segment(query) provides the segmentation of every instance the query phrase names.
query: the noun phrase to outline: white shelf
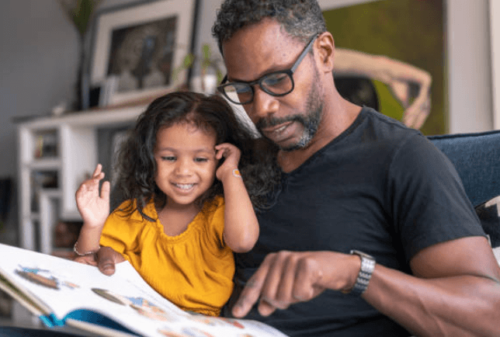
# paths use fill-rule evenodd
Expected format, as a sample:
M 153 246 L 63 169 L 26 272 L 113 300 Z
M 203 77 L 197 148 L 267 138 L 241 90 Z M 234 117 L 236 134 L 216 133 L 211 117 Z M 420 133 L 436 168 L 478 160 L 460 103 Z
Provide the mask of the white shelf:
M 97 163 L 99 146 L 97 132 L 100 128 L 120 128 L 133 125 L 139 114 L 145 110 L 146 106 L 134 106 L 120 108 L 95 110 L 86 112 L 72 113 L 58 117 L 46 117 L 19 123 L 18 128 L 19 166 L 20 173 L 19 182 L 19 216 L 21 224 L 21 243 L 24 248 L 31 249 L 39 247 L 42 252 L 49 253 L 54 250 L 52 242 L 54 225 L 60 220 L 67 221 L 82 221 L 77 209 L 75 199 L 75 193 L 81 183 L 91 175 Z M 31 198 L 34 192 L 32 184 L 32 176 L 34 172 L 47 172 L 55 172 L 57 176 L 57 188 L 45 188 L 37 190 L 38 208 L 36 212 L 32 211 Z M 40 135 L 55 134 L 49 139 L 56 142 L 55 147 L 55 157 L 37 158 Z M 36 230 L 35 226 L 39 226 L 38 230 L 40 242 L 36 242 L 35 234 Z
M 31 170 L 48 170 L 59 169 L 61 166 L 61 160 L 58 158 L 42 158 L 38 159 L 38 158 L 34 160 L 25 164 Z

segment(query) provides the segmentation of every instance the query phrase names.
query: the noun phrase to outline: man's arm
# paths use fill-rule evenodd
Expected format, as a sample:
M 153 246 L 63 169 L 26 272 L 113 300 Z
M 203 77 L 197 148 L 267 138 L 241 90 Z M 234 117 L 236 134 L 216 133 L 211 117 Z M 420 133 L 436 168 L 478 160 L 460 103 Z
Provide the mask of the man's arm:
M 433 245 L 417 253 L 410 263 L 414 277 L 377 264 L 367 289 L 361 296 L 382 313 L 390 317 L 418 336 L 439 336 L 443 335 L 464 336 L 487 336 L 500 335 L 500 311 L 497 306 L 500 301 L 500 270 L 486 239 L 482 237 L 468 237 Z M 246 315 L 254 303 L 259 302 L 259 312 L 263 315 L 269 315 L 277 309 L 285 309 L 291 304 L 312 299 L 326 289 L 330 289 L 339 291 L 352 288 L 360 268 L 360 259 L 356 256 L 332 252 L 281 252 L 267 257 L 259 269 L 249 281 L 233 310 L 233 314 L 238 317 Z

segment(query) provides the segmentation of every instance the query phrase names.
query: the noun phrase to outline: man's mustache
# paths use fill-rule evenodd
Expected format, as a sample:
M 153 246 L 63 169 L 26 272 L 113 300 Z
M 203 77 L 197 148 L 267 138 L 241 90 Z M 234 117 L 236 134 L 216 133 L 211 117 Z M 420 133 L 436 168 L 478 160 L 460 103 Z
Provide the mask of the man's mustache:
M 296 121 L 300 123 L 305 124 L 305 121 L 303 117 L 299 115 L 292 115 L 294 116 L 289 116 L 281 118 L 263 118 L 258 121 L 255 125 L 258 130 L 262 130 L 263 128 L 276 126 L 284 123 Z

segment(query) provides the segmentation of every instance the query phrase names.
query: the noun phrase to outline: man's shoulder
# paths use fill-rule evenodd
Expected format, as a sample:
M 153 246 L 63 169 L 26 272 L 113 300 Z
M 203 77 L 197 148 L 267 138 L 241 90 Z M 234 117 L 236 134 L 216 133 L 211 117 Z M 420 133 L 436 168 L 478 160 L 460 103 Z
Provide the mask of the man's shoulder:
M 365 138 L 371 138 L 374 140 L 388 140 L 397 142 L 417 136 L 423 136 L 419 130 L 409 128 L 399 121 L 383 114 L 369 107 L 363 107 L 360 114 L 361 120 L 360 127 Z
M 351 150 L 370 151 L 382 152 L 387 154 L 392 153 L 409 141 L 418 139 L 425 140 L 425 138 L 420 131 L 406 127 L 404 124 L 373 109 L 365 106 L 363 107 L 358 116 L 351 126 L 338 137 L 327 147 L 329 152 L 338 150 L 339 148 L 347 148 Z

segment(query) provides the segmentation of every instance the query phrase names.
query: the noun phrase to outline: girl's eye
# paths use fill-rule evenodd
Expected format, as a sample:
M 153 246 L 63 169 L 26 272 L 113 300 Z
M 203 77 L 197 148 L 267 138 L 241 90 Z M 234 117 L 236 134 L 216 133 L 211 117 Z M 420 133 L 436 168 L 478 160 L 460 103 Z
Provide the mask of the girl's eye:
M 172 156 L 164 156 L 160 158 L 165 161 L 172 161 L 172 162 L 176 160 L 176 157 Z
M 208 160 L 207 158 L 203 158 L 199 157 L 194 159 L 196 163 L 197 162 L 207 162 Z

